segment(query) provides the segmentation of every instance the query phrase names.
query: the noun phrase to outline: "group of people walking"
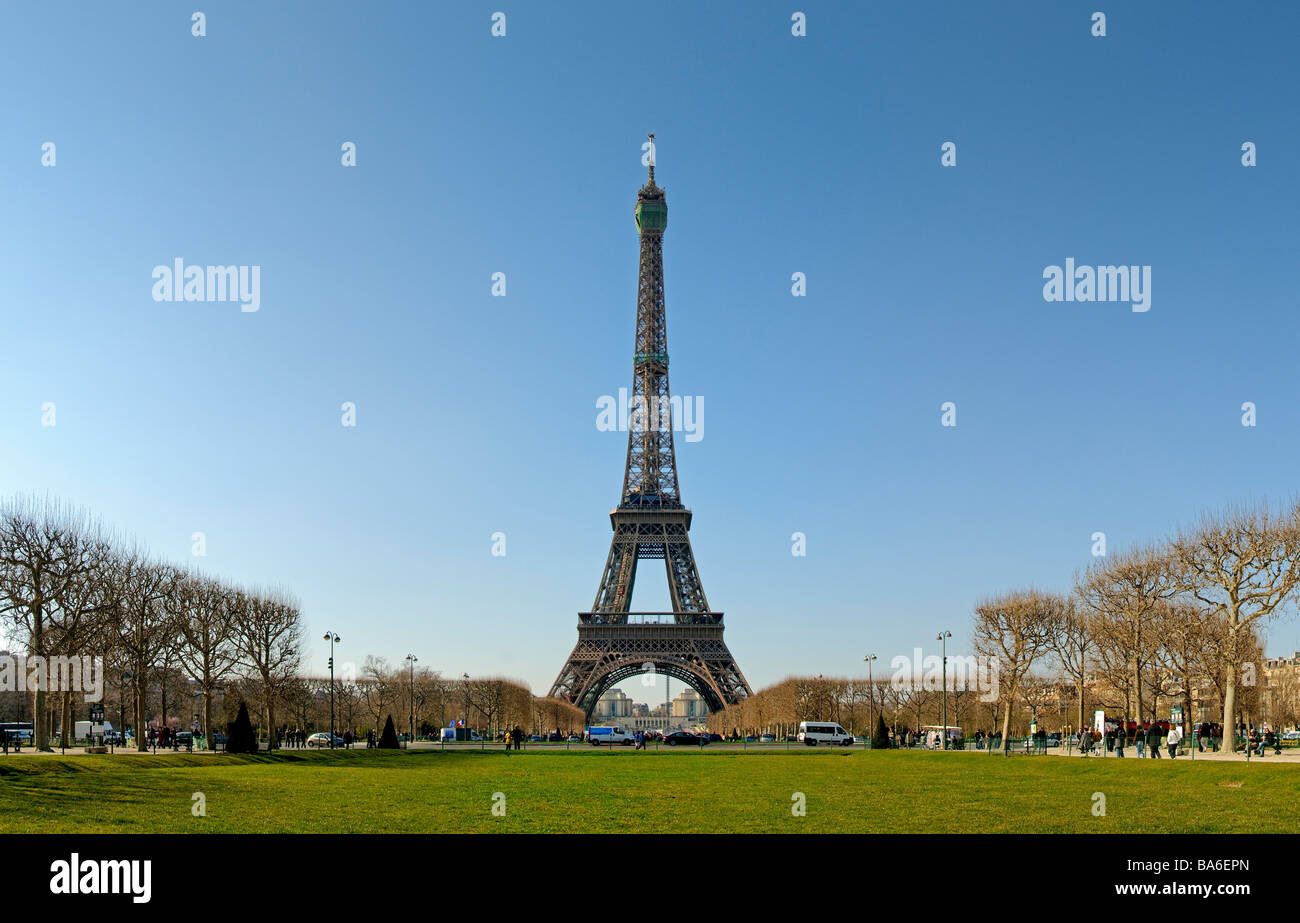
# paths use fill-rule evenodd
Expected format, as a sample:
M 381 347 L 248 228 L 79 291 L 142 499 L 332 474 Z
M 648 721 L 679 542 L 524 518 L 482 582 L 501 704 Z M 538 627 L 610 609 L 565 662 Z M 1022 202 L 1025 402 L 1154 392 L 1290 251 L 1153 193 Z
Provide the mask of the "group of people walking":
M 302 748 L 306 746 L 306 740 L 309 735 L 306 731 L 296 727 L 291 729 L 286 726 L 282 726 L 278 735 L 282 746 L 285 748 Z
M 1132 743 L 1139 758 L 1161 758 L 1161 744 L 1166 747 L 1169 758 L 1175 758 L 1185 735 L 1180 725 L 1170 724 L 1166 732 L 1157 724 L 1150 724 L 1145 727 L 1133 729 L 1132 735 L 1117 728 L 1108 728 L 1105 737 L 1105 747 L 1108 752 L 1114 752 L 1117 757 L 1124 757 L 1125 743 Z M 1093 729 L 1086 728 L 1079 731 L 1077 738 L 1080 751 L 1086 754 L 1099 751 L 1100 740 Z M 1201 750 L 1204 751 L 1204 738 L 1201 738 Z

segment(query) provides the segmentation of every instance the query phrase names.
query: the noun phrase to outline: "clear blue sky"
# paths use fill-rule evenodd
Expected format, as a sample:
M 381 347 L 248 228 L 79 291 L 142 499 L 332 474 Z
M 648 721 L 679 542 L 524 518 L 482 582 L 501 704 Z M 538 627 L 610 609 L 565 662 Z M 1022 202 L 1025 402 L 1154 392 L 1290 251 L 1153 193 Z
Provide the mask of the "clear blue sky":
M 206 570 L 241 582 L 285 584 L 304 600 L 314 669 L 324 669 L 326 628 L 343 635 L 339 661 L 414 653 L 437 670 L 515 675 L 545 693 L 575 640 L 576 612 L 590 608 L 610 541 L 607 511 L 619 499 L 626 435 L 596 430 L 596 400 L 630 384 L 638 248 L 632 217 L 644 133 L 654 131 L 671 214 L 665 258 L 673 390 L 705 399 L 704 439 L 677 443 L 683 498 L 696 512 L 692 538 L 710 604 L 727 613 L 729 644 L 756 689 L 793 672 L 856 673 L 867 650 L 887 661 L 949 627 L 963 652 L 975 599 L 1025 583 L 1064 590 L 1100 530 L 1113 548 L 1162 536 L 1203 509 L 1296 491 L 1300 396 L 1295 371 L 1300 7 L 1291 4 L 923 3 L 196 3 L 8 4 L 0 11 L 2 128 L 0 487 L 66 497 L 175 561 L 189 561 L 191 532 L 207 533 Z M 236 304 L 154 302 L 151 269 L 180 257 L 188 263 L 261 266 L 261 310 L 242 314 Z M 1066 261 L 1152 265 L 1153 306 L 1044 302 L 1042 269 Z M 645 565 L 634 607 L 664 608 L 663 580 Z M 1300 648 L 1294 619 L 1274 628 L 1269 652 Z M 1108 12 L 1107 37 L 1090 36 L 1090 13 Z M 808 36 L 790 36 L 794 8 L 808 13 Z M 940 167 L 940 144 L 957 142 L 958 166 Z M 207 13 L 207 37 L 190 35 L 192 8 Z M 942 402 L 957 403 L 958 427 L 940 427 Z M 1258 427 L 1240 426 L 1242 402 L 1257 402 Z M 1242 142 L 1258 144 L 1258 167 L 1240 166 Z M 340 426 L 341 402 L 356 402 L 357 427 Z M 342 142 L 356 142 L 358 166 L 340 166 Z M 507 36 L 489 35 L 493 11 L 507 13 Z M 790 555 L 792 532 L 807 534 L 807 557 Z M 57 166 L 40 166 L 43 142 L 57 143 Z M 507 556 L 489 554 L 494 531 L 507 533 Z M 495 271 L 507 273 L 507 297 L 490 296 Z M 790 294 L 794 271 L 807 273 L 807 297 Z M 41 426 L 43 403 L 56 403 L 56 426 Z

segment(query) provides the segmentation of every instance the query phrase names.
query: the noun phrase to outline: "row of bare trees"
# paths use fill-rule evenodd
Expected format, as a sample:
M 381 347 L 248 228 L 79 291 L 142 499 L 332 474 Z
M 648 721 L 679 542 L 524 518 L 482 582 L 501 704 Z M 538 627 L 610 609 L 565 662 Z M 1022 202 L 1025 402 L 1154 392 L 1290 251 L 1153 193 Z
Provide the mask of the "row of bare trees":
M 52 500 L 20 497 L 0 505 L 0 633 L 34 659 L 94 657 L 102 664 L 101 681 L 107 676 L 107 699 L 134 722 L 137 746 L 145 750 L 152 696 L 160 696 L 160 725 L 185 698 L 185 686 L 202 697 L 202 726 L 207 736 L 231 717 L 240 699 L 259 707 L 269 745 L 275 747 L 277 727 L 329 727 L 330 681 L 301 675 L 304 628 L 299 603 L 285 591 L 244 588 L 172 565 L 118 539 L 87 513 Z M 427 729 L 441 727 L 458 718 L 485 731 L 514 726 L 567 733 L 583 728 L 583 713 L 566 702 L 534 698 L 524 683 L 498 677 L 446 679 L 428 668 L 411 669 L 369 656 L 357 675 L 336 677 L 332 692 L 340 728 L 381 727 L 389 714 Z M 49 749 L 56 709 L 66 745 L 73 723 L 71 690 L 52 688 L 54 677 L 40 673 L 29 697 L 36 746 Z M 0 691 L 0 700 L 18 694 Z
M 904 682 L 883 678 L 811 677 L 789 677 L 709 716 L 709 730 L 722 735 L 771 733 L 781 739 L 796 732 L 801 721 L 834 721 L 855 734 L 869 736 L 877 716 L 883 717 L 887 726 L 897 731 L 938 723 L 945 706 L 950 726 L 988 727 L 992 725 L 994 705 L 982 700 L 980 692 L 968 685 L 950 684 L 945 703 L 941 696 L 941 682 L 937 674 L 931 682 Z
M 6 619 L 5 634 L 30 656 L 47 659 L 94 656 L 130 690 L 138 748 L 146 747 L 147 696 L 156 679 L 180 670 L 202 690 L 205 732 L 213 728 L 213 700 L 220 686 L 237 677 L 255 690 L 268 726 L 274 728 L 276 703 L 298 672 L 302 648 L 302 619 L 298 602 L 285 591 L 242 588 L 173 565 L 119 540 L 85 512 L 48 499 L 17 498 L 0 505 L 0 616 Z M 64 743 L 71 729 L 72 690 L 53 690 L 39 671 L 32 695 L 33 737 L 38 748 L 49 749 L 52 714 L 50 695 L 58 693 Z
M 1002 726 L 1005 738 L 1026 683 L 1032 677 L 1053 672 L 1076 689 L 1077 727 L 1085 726 L 1085 689 L 1091 689 L 1131 720 L 1154 719 L 1157 700 L 1181 701 L 1185 724 L 1193 720 L 1193 700 L 1219 703 L 1222 726 L 1232 729 L 1257 703 L 1257 675 L 1262 668 L 1263 651 L 1260 639 L 1264 627 L 1286 609 L 1300 580 L 1300 505 L 1294 503 L 1278 512 L 1264 505 L 1207 515 L 1166 542 L 1137 547 L 1112 556 L 1101 556 L 1076 574 L 1070 594 L 1023 589 L 984 599 L 974 609 L 975 650 L 1000 664 Z
M 581 731 L 584 725 L 584 712 L 565 701 L 534 697 L 525 682 L 501 677 L 480 677 L 444 678 L 439 672 L 423 667 L 392 665 L 384 658 L 369 656 L 358 676 L 334 678 L 334 704 L 341 728 L 381 727 L 386 716 L 392 713 L 400 724 L 413 724 L 415 734 L 430 734 L 459 720 L 492 736 L 500 729 L 520 727 L 535 733 Z M 300 727 L 320 726 L 320 708 L 327 706 L 330 687 L 328 678 L 303 678 L 296 680 L 292 699 L 297 706 L 293 721 Z
M 950 724 L 1001 731 L 1004 741 L 1044 714 L 1058 714 L 1061 727 L 1085 728 L 1092 707 L 1139 722 L 1158 719 L 1158 704 L 1181 704 L 1184 724 L 1194 721 L 1200 707 L 1218 706 L 1214 716 L 1229 730 L 1269 707 L 1274 721 L 1300 721 L 1300 670 L 1272 677 L 1267 696 L 1262 695 L 1263 629 L 1293 603 L 1300 578 L 1300 503 L 1277 510 L 1265 505 L 1235 508 L 1202 518 L 1167 541 L 1099 557 L 1076 574 L 1070 592 L 1058 594 L 1029 587 L 980 600 L 973 611 L 974 658 L 997 668 L 983 671 L 988 687 L 957 682 L 950 658 L 946 696 L 938 674 L 924 682 L 877 679 L 873 685 L 862 679 L 811 677 L 789 678 L 711 716 L 710 728 L 719 733 L 790 732 L 801 720 L 835 720 L 847 728 L 866 730 L 863 719 L 876 712 L 895 728 L 937 723 L 945 707 Z

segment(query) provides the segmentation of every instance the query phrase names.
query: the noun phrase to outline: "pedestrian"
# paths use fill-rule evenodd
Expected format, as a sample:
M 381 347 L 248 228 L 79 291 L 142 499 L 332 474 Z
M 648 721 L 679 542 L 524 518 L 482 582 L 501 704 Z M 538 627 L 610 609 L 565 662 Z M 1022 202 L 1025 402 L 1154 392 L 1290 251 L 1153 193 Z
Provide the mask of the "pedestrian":
M 1138 758 L 1140 759 L 1145 757 L 1145 736 L 1142 727 L 1135 727 L 1134 738 L 1134 742 Z
M 1160 747 L 1161 737 L 1158 725 L 1153 723 L 1148 727 L 1147 734 L 1147 743 L 1151 758 L 1160 759 Z
M 514 744 L 514 750 L 520 750 L 524 734 L 522 729 L 516 725 L 513 730 Z
M 1171 725 L 1166 737 L 1167 748 L 1171 759 L 1176 758 L 1177 748 L 1179 740 L 1177 728 Z

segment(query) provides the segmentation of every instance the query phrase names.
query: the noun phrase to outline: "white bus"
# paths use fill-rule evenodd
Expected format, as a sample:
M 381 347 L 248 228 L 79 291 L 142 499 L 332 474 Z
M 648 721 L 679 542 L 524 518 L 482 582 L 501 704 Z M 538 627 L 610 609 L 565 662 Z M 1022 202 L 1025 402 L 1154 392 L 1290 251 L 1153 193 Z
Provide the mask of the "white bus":
M 853 735 L 834 722 L 811 721 L 804 721 L 800 723 L 797 738 L 808 746 L 815 746 L 820 743 L 830 745 L 851 746 L 855 740 Z

